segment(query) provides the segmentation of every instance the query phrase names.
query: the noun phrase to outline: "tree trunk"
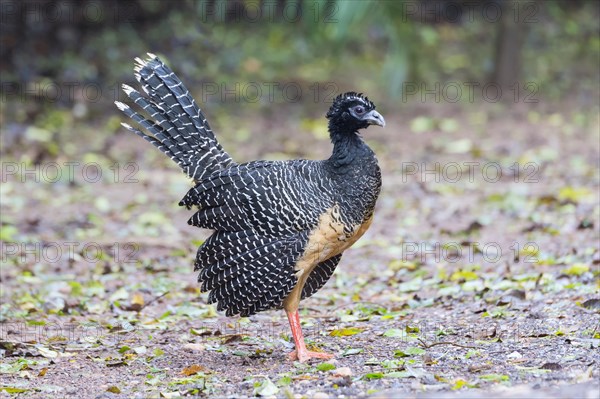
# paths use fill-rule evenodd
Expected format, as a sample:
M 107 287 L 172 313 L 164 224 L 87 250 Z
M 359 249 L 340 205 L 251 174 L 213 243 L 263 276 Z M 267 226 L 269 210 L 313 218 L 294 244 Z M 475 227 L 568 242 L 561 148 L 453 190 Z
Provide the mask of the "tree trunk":
M 526 34 L 526 26 L 525 21 L 527 14 L 518 0 L 507 0 L 499 3 L 502 8 L 502 15 L 496 40 L 496 44 L 494 68 L 491 79 L 492 83 L 497 83 L 504 92 L 518 82 L 520 77 L 522 48 Z M 538 6 L 539 2 L 534 5 Z

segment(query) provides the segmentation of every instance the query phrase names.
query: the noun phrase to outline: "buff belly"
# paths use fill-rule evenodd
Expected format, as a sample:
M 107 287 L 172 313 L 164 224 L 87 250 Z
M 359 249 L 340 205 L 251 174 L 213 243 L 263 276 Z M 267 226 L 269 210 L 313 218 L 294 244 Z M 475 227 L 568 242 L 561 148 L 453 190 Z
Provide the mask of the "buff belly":
M 370 227 L 372 220 L 372 216 L 362 223 L 348 226 L 341 222 L 339 206 L 335 205 L 322 214 L 316 227 L 310 234 L 304 253 L 299 259 L 295 267 L 298 282 L 286 299 L 284 301 L 284 308 L 289 311 L 297 310 L 304 285 L 309 275 L 318 264 L 328 259 L 341 253 L 354 244 L 366 231 Z

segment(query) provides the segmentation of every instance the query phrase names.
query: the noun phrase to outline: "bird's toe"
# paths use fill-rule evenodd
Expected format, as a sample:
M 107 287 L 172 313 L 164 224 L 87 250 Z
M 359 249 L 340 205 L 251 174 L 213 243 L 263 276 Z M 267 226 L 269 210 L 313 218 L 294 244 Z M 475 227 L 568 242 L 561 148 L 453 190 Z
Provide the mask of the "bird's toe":
M 334 358 L 334 355 L 329 353 L 321 352 L 310 351 L 306 350 L 299 352 L 295 350 L 288 355 L 289 360 L 298 361 L 302 363 L 314 358 L 319 359 L 330 359 Z

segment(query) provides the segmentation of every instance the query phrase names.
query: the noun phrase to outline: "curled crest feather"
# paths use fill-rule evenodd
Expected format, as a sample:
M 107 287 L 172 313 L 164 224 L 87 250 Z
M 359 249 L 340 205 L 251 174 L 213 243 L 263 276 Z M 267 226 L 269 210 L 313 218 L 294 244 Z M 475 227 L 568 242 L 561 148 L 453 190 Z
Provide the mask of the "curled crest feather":
M 347 92 L 338 95 L 333 101 L 333 103 L 330 108 L 326 115 L 327 118 L 331 118 L 339 112 L 340 108 L 343 104 L 349 103 L 355 101 L 364 104 L 367 108 L 372 109 L 376 108 L 374 103 L 369 100 L 367 96 L 363 96 L 363 93 L 351 92 Z

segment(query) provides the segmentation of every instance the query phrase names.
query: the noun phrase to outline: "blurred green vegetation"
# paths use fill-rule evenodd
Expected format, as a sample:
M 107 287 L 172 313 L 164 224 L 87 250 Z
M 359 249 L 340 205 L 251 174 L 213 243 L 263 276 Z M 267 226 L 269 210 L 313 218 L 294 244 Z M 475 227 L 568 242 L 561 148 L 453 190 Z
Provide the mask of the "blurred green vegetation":
M 528 1 L 506 6 L 502 18 L 492 17 L 498 6 L 486 8 L 487 1 L 471 2 L 460 10 L 461 20 L 455 21 L 453 11 L 431 1 L 280 1 L 284 8 L 278 19 L 268 6 L 275 2 L 241 1 L 188 1 L 176 2 L 137 1 L 134 7 L 119 15 L 111 1 L 102 2 L 104 20 L 90 20 L 55 29 L 51 21 L 44 21 L 48 26 L 37 31 L 51 36 L 27 33 L 24 42 L 18 42 L 18 33 L 5 28 L 3 34 L 16 35 L 5 39 L 5 44 L 12 44 L 17 48 L 5 50 L 11 58 L 2 62 L 2 80 L 19 82 L 47 78 L 62 81 L 98 82 L 107 86 L 131 78 L 131 58 L 149 51 L 163 53 L 184 74 L 201 81 L 278 80 L 340 81 L 344 78 L 360 76 L 378 90 L 387 89 L 389 95 L 398 96 L 403 81 L 487 80 L 494 68 L 494 42 L 500 33 L 499 25 L 503 18 L 522 19 L 527 28 L 523 52 L 524 62 L 521 81 L 534 81 L 548 90 L 548 94 L 556 96 L 573 87 L 579 77 L 596 78 L 600 50 L 598 2 L 592 1 Z M 26 7 L 41 1 L 23 1 L 25 10 L 38 10 Z M 77 14 L 77 10 L 65 11 L 64 16 Z M 451 2 L 456 8 L 462 2 Z M 27 66 L 35 57 L 35 65 Z
M 24 133 L 23 125 L 40 128 L 26 131 L 31 140 L 68 144 L 78 121 L 95 122 L 108 134 L 118 131 L 120 118 L 111 110 L 114 99 L 124 99 L 119 87 L 122 82 L 133 83 L 133 58 L 151 52 L 161 55 L 173 68 L 201 103 L 208 102 L 214 118 L 223 118 L 240 108 L 268 110 L 271 103 L 283 101 L 281 91 L 275 91 L 276 98 L 267 97 L 265 83 L 298 84 L 303 90 L 304 114 L 322 115 L 324 102 L 336 91 L 353 90 L 363 91 L 393 109 L 402 102 L 421 100 L 421 95 L 403 96 L 403 86 L 407 81 L 431 91 L 436 83 L 493 82 L 498 70 L 498 44 L 511 28 L 502 27 L 502 18 L 490 20 L 481 10 L 503 8 L 503 18 L 522 23 L 521 44 L 514 47 L 520 66 L 514 80 L 520 85 L 520 98 L 534 91 L 524 89 L 526 84 L 534 83 L 535 99 L 558 102 L 570 101 L 577 107 L 597 108 L 600 56 L 599 3 L 595 1 L 513 1 L 445 2 L 433 0 L 411 1 L 250 1 L 187 1 L 178 2 L 140 1 L 122 2 L 108 0 L 94 3 L 101 11 L 96 18 L 85 18 L 85 3 L 61 3 L 61 18 L 44 18 L 44 9 L 32 6 L 54 4 L 48 1 L 15 1 L 14 19 L 8 18 L 2 26 L 2 130 L 5 150 Z M 239 105 L 233 96 L 222 95 L 225 90 L 254 81 L 264 90 L 258 101 Z M 201 92 L 209 84 L 221 85 L 217 96 L 203 96 Z M 23 14 L 34 15 L 41 14 L 37 21 L 22 20 Z M 452 6 L 460 8 L 461 18 L 454 18 Z M 63 90 L 58 97 L 52 90 L 53 84 Z M 54 155 L 63 145 L 48 150 Z M 71 94 L 67 89 L 69 85 L 76 85 Z M 461 102 L 468 101 L 468 96 L 462 95 Z

